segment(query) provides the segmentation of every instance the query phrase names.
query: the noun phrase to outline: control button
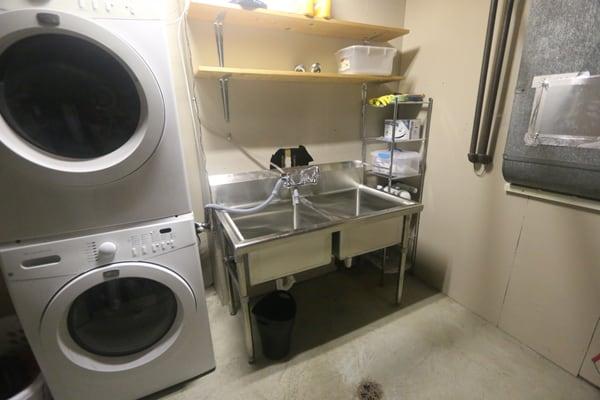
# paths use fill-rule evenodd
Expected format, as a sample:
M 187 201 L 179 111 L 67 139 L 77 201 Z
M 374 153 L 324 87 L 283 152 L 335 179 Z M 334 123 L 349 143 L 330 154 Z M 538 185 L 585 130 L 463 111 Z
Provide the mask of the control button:
M 147 249 L 146 245 L 142 245 L 141 248 L 141 253 L 142 255 L 146 255 L 147 253 Z
M 137 250 L 134 246 L 131 250 L 132 250 L 132 257 L 136 257 L 137 255 Z
M 167 244 L 172 248 L 176 247 L 175 246 L 174 241 L 172 238 L 171 240 L 167 241 Z
M 153 243 L 152 246 L 152 251 L 155 252 L 158 250 L 159 246 L 159 244 L 157 243 Z
M 166 243 L 167 242 L 163 241 L 161 243 L 161 249 L 164 250 L 166 249 Z
M 117 246 L 115 243 L 111 242 L 103 242 L 98 248 L 98 258 L 108 259 L 112 259 L 115 255 L 117 250 Z

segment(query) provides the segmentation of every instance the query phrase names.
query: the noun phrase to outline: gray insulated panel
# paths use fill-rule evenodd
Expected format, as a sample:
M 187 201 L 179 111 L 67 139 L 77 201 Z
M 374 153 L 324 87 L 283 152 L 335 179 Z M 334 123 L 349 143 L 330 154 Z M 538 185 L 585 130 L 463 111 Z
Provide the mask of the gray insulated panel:
M 506 180 L 510 183 L 600 200 L 600 150 L 570 147 L 547 146 L 543 145 L 527 146 L 524 140 L 526 134 L 533 105 L 535 90 L 531 87 L 533 78 L 540 75 L 557 74 L 587 71 L 592 75 L 600 75 L 600 0 L 532 0 L 527 27 L 527 35 L 522 57 L 508 136 L 504 154 L 503 173 Z

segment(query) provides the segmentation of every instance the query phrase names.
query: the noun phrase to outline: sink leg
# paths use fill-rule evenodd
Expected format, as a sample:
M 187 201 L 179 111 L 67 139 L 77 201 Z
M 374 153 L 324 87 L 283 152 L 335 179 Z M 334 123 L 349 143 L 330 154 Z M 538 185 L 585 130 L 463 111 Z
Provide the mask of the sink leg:
M 381 267 L 380 280 L 379 284 L 382 288 L 384 286 L 385 278 L 385 268 L 387 257 L 387 248 L 384 248 L 382 251 L 382 260 Z
M 248 270 L 248 255 L 244 255 L 241 262 L 236 263 L 239 287 L 240 303 L 240 307 L 242 312 L 244 328 L 244 336 L 248 357 L 248 361 L 251 365 L 255 360 L 255 350 L 253 337 L 252 320 L 250 305 Z
M 405 272 L 406 266 L 406 261 L 408 249 L 408 240 L 412 215 L 406 215 L 403 220 L 403 227 L 400 262 L 397 284 L 396 297 L 396 304 L 400 305 L 402 299 L 404 283 Z
M 247 351 L 248 357 L 248 361 L 251 365 L 255 360 L 255 351 L 253 338 L 252 327 L 252 319 L 250 309 L 249 301 L 249 297 L 245 297 L 241 299 L 241 307 L 244 323 L 244 333 L 245 343 Z
M 230 271 L 228 266 L 226 266 L 227 269 L 226 274 L 227 284 L 229 291 L 230 296 L 229 311 L 231 316 L 233 316 L 237 314 L 237 299 L 235 287 L 231 275 L 232 272 Z

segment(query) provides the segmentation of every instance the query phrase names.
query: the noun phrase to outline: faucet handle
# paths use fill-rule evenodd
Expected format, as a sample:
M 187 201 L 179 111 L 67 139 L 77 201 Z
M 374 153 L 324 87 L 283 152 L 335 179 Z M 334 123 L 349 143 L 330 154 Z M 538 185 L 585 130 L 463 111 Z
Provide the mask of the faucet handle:
M 307 185 L 315 185 L 319 182 L 320 176 L 320 170 L 318 166 L 310 166 L 310 167 L 292 171 L 289 173 L 287 181 L 285 183 L 287 187 L 295 187 Z
M 315 185 L 319 182 L 320 176 L 320 170 L 319 166 L 311 166 L 311 167 L 304 169 L 303 168 L 300 172 L 300 180 L 302 184 L 306 184 Z

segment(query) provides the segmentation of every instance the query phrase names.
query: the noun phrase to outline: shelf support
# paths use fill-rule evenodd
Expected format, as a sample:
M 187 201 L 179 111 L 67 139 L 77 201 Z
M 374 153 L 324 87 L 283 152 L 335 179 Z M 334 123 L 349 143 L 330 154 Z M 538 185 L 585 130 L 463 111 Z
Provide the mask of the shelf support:
M 391 193 L 392 188 L 393 176 L 394 158 L 396 146 L 396 132 L 398 116 L 398 106 L 399 104 L 397 95 L 395 96 L 394 103 L 393 115 L 392 136 L 392 140 L 389 145 L 390 157 L 390 162 L 388 180 L 388 193 Z
M 424 147 L 422 151 L 423 153 L 420 168 L 419 186 L 420 188 L 417 201 L 421 203 L 423 200 L 423 195 L 427 162 L 428 148 L 430 132 L 431 120 L 434 102 L 433 98 L 429 98 L 426 117 L 426 125 L 424 135 L 425 140 L 423 144 Z M 413 267 L 416 267 L 416 258 L 420 224 L 420 214 L 415 216 L 414 227 L 414 233 L 412 247 L 410 257 Z
M 223 110 L 224 114 L 224 118 L 226 122 L 230 122 L 229 96 L 229 74 L 219 79 L 219 84 L 221 92 Z
M 226 15 L 226 11 L 222 11 L 216 17 L 213 24 L 215 32 L 216 43 L 218 56 L 219 66 L 224 67 L 224 44 L 223 38 L 224 20 Z
M 366 161 L 366 154 L 367 150 L 366 139 L 366 123 L 367 105 L 367 101 L 368 87 L 365 81 L 361 86 L 361 125 L 360 125 L 362 144 L 362 158 L 363 162 Z
M 219 65 L 222 69 L 224 66 L 224 43 L 223 34 L 226 11 L 221 11 L 215 19 L 213 24 L 215 33 L 217 52 Z M 230 75 L 225 75 L 219 79 L 219 83 L 222 101 L 225 122 L 230 122 L 229 93 L 229 79 Z

